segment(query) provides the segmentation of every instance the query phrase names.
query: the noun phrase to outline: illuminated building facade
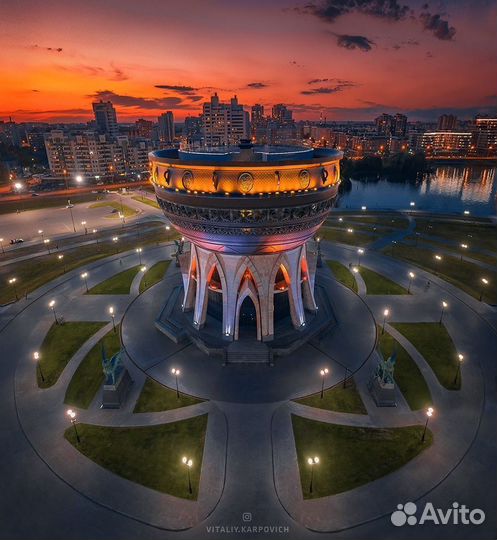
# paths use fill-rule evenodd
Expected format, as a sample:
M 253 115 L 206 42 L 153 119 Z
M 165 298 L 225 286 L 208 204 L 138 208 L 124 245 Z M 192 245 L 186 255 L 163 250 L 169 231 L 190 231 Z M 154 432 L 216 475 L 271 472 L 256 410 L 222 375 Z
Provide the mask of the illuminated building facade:
M 182 310 L 193 312 L 192 323 L 197 330 L 205 326 L 208 314 L 219 321 L 218 332 L 226 340 L 238 340 L 241 327 L 252 325 L 254 338 L 263 341 L 272 341 L 278 312 L 290 314 L 293 329 L 303 329 L 306 324 L 306 312 L 316 312 L 317 308 L 314 293 L 316 256 L 306 247 L 327 216 L 336 198 L 340 178 L 339 163 L 342 153 L 335 150 L 286 147 L 253 147 L 249 141 L 243 141 L 238 147 L 216 152 L 161 150 L 150 154 L 152 178 L 157 199 L 166 216 L 179 233 L 190 241 L 191 248 L 180 259 L 184 290 Z

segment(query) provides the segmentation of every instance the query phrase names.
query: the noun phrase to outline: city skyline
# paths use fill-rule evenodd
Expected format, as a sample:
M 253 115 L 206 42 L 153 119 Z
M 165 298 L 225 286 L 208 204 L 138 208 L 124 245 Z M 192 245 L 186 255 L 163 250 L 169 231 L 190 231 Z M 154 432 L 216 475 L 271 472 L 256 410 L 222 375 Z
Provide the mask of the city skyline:
M 453 113 L 464 119 L 497 110 L 494 29 L 497 5 L 488 1 L 420 2 L 330 0 L 318 2 L 276 1 L 269 6 L 256 1 L 247 6 L 218 0 L 215 4 L 193 1 L 164 5 L 149 1 L 136 6 L 130 2 L 88 3 L 78 8 L 55 1 L 48 6 L 25 0 L 0 12 L 2 30 L 0 44 L 6 53 L 0 62 L 3 84 L 0 93 L 0 119 L 17 121 L 84 122 L 92 118 L 91 102 L 101 99 L 114 103 L 120 122 L 154 118 L 169 109 L 180 122 L 187 116 L 200 114 L 202 103 L 217 91 L 224 102 L 234 94 L 246 108 L 258 102 L 269 108 L 276 103 L 286 103 L 297 120 L 372 120 L 382 112 L 401 112 L 413 120 L 435 120 L 441 113 Z

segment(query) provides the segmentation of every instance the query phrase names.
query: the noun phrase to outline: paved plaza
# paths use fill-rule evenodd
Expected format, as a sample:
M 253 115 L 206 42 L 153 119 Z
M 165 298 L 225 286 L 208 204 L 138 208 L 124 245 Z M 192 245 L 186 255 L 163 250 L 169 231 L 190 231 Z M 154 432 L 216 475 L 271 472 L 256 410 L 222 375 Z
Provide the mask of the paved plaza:
M 334 280 L 326 265 L 318 271 L 318 279 L 326 285 L 335 302 L 337 323 L 318 343 L 314 341 L 288 356 L 275 359 L 275 365 L 225 365 L 188 343 L 175 344 L 156 329 L 153 324 L 179 274 L 172 263 L 163 281 L 139 295 L 139 273 L 132 283 L 130 295 L 85 295 L 79 269 L 64 275 L 0 311 L 1 380 L 0 435 L 2 450 L 1 538 L 14 538 L 237 538 L 236 526 L 276 527 L 274 536 L 286 538 L 335 538 L 491 538 L 495 537 L 496 419 L 497 309 L 475 299 L 445 281 L 418 268 L 410 295 L 386 296 L 368 294 L 358 274 L 358 295 Z M 86 458 L 62 437 L 68 424 L 63 401 L 66 388 L 83 357 L 112 328 L 107 309 L 112 304 L 121 323 L 127 365 L 134 382 L 125 405 L 121 410 L 100 410 L 98 395 L 87 410 L 77 411 L 80 422 L 108 426 L 141 426 L 167 423 L 209 413 L 198 501 L 188 501 L 146 488 L 116 475 Z M 337 495 L 303 500 L 290 414 L 324 422 L 363 427 L 397 427 L 424 423 L 424 411 L 411 411 L 399 391 L 395 408 L 377 408 L 366 386 L 377 361 L 375 323 L 381 323 L 385 305 L 392 311 L 385 329 L 409 352 L 428 384 L 437 414 L 431 425 L 435 444 L 401 468 L 375 481 Z M 454 393 L 442 387 L 424 357 L 389 322 L 438 322 L 442 297 L 450 303 L 444 323 L 456 347 L 470 360 L 462 365 L 463 389 Z M 37 388 L 32 353 L 39 348 L 54 319 L 46 304 L 53 298 L 64 321 L 100 321 L 107 323 L 74 354 L 55 386 L 44 390 Z M 445 508 L 456 502 L 484 510 L 487 521 L 478 527 L 443 526 L 393 527 L 389 517 L 399 504 L 409 501 Z M 326 387 L 341 383 L 346 369 L 352 375 L 368 412 L 365 416 L 313 408 L 290 400 L 320 391 L 321 380 L 315 375 L 323 364 L 331 368 Z M 132 410 L 147 376 L 174 389 L 170 366 L 182 367 L 181 391 L 207 400 L 195 405 L 156 413 L 132 414 Z M 410 266 L 377 251 L 408 232 L 395 232 L 367 249 L 362 264 L 407 288 Z M 137 263 L 133 250 L 88 265 L 90 287 Z M 322 242 L 323 258 L 342 262 L 346 266 L 357 263 L 357 247 Z M 143 263 L 148 266 L 171 257 L 173 246 L 165 244 L 143 248 Z M 265 535 L 251 532 L 242 536 L 254 539 Z

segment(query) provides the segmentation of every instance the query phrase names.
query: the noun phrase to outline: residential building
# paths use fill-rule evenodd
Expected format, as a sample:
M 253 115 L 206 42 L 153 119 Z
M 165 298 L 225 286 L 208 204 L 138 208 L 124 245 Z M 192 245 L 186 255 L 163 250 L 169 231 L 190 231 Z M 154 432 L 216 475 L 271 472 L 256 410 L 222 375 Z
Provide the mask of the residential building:
M 220 146 L 226 146 L 238 144 L 241 139 L 249 138 L 250 134 L 249 121 L 249 115 L 239 103 L 236 95 L 230 100 L 229 104 L 221 103 L 216 92 L 209 102 L 204 102 L 203 107 L 202 120 L 204 139 L 204 143 L 207 147 Z
M 116 137 L 119 133 L 117 121 L 117 117 L 115 109 L 110 101 L 106 102 L 101 100 L 92 104 L 98 131 L 109 135 L 112 137 Z

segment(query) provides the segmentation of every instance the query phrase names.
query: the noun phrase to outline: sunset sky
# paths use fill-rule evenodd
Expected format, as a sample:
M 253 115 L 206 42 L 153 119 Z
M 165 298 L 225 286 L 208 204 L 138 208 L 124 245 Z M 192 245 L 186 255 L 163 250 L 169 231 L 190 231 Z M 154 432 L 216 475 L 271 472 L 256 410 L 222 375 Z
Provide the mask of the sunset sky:
M 476 112 L 497 112 L 497 0 L 408 1 L 386 0 L 118 0 L 47 0 L 20 0 L 0 3 L 0 119 L 7 120 L 10 115 L 16 121 L 86 121 L 92 117 L 91 102 L 99 98 L 114 102 L 120 122 L 154 117 L 166 110 L 174 110 L 175 120 L 200 113 L 201 103 L 216 90 L 223 101 L 236 94 L 246 107 L 258 102 L 268 107 L 277 102 L 287 103 L 297 119 L 318 119 L 320 114 L 331 120 L 368 120 L 383 112 L 404 112 L 412 119 L 433 119 L 443 112 L 454 112 L 462 118 L 471 118 Z

